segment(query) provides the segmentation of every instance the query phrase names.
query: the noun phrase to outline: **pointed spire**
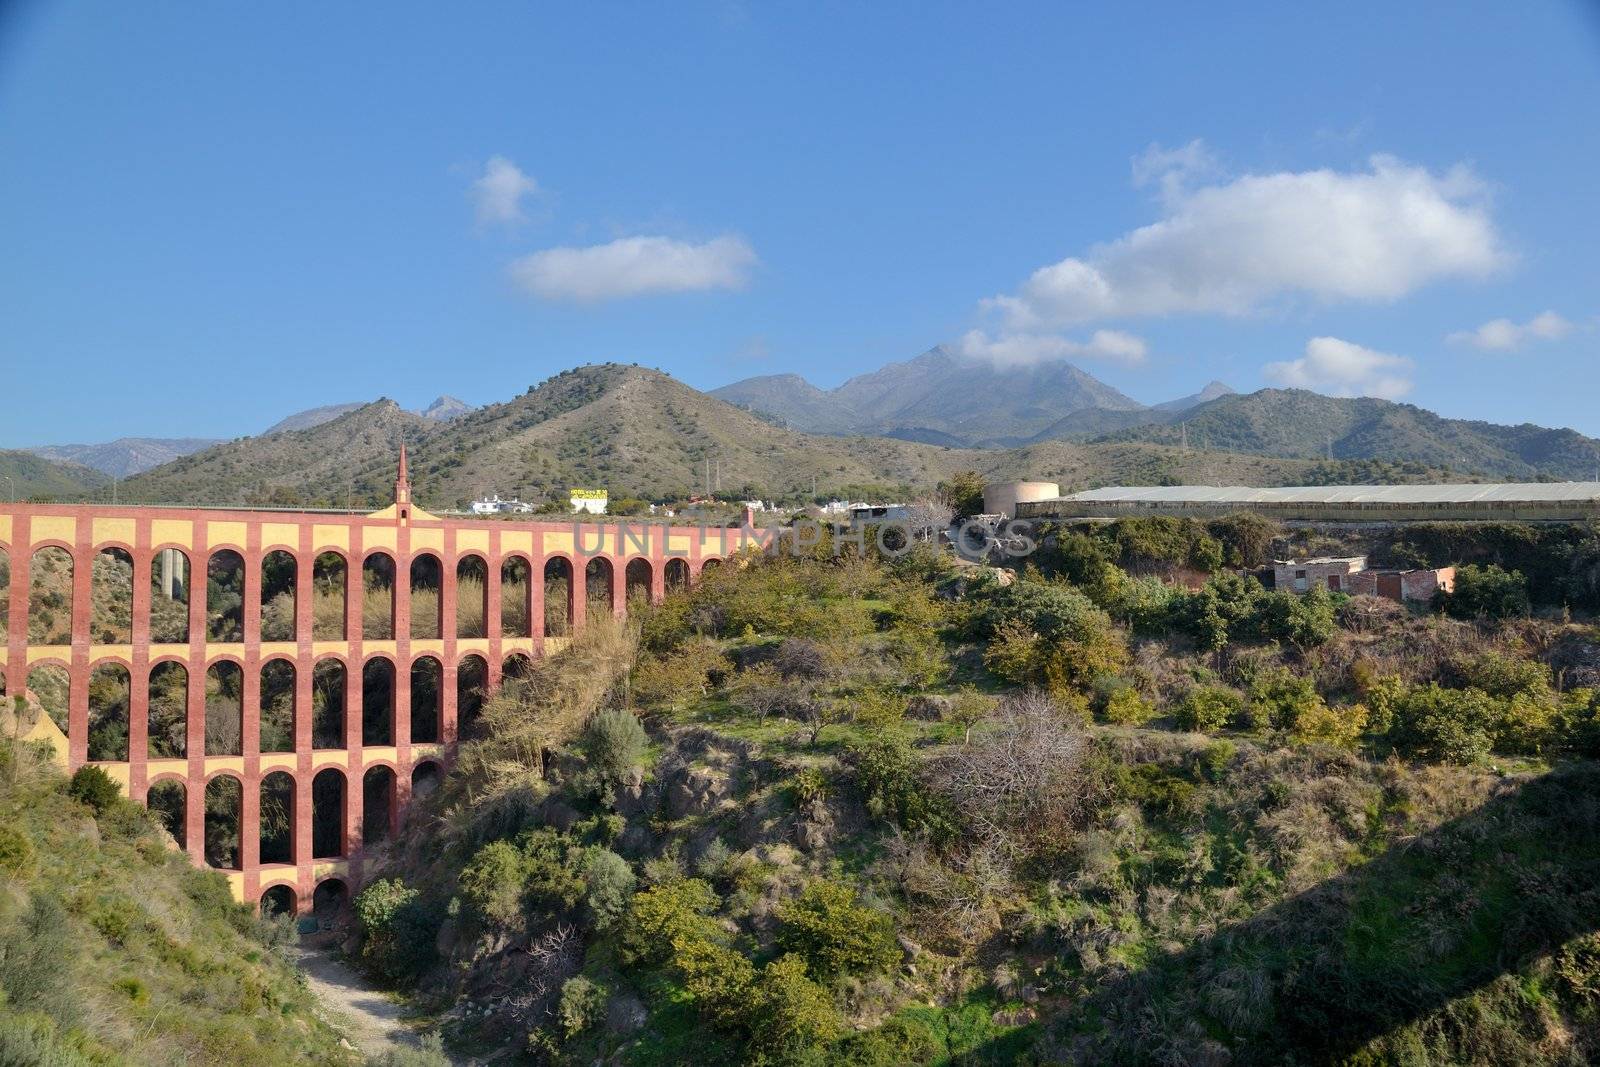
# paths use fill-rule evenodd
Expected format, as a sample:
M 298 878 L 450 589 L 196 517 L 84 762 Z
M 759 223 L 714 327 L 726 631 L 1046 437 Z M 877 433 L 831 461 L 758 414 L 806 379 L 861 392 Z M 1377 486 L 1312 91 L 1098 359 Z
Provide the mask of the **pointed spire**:
M 411 489 L 409 481 L 406 445 L 402 434 L 399 453 L 398 473 L 395 485 L 395 501 L 397 505 L 409 504 L 411 496 Z

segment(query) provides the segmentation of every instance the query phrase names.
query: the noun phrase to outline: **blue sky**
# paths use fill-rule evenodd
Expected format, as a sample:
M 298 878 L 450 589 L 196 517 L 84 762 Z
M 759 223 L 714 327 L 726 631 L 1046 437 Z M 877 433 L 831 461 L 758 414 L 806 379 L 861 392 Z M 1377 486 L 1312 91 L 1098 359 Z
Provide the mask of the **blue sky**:
M 503 400 L 578 362 L 639 361 L 706 389 L 752 374 L 798 371 L 824 387 L 943 342 L 1000 361 L 1066 356 L 1142 401 L 1159 402 L 1220 378 L 1243 390 L 1281 383 L 1393 396 L 1454 416 L 1567 425 L 1600 435 L 1594 358 L 1600 338 L 1600 14 L 1592 3 L 1541 3 L 1137 5 L 472 5 L 0 4 L 0 303 L 1 445 L 252 432 L 305 406 L 388 395 L 413 408 L 444 392 L 478 403 Z

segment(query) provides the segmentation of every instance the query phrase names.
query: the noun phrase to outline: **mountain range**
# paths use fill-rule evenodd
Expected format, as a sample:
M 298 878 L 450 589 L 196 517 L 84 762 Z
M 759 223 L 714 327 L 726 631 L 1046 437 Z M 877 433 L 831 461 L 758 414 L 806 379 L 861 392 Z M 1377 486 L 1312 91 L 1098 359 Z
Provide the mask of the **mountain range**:
M 223 443 L 223 438 L 157 438 L 125 437 L 105 443 L 38 446 L 25 451 L 48 460 L 83 467 L 117 479 L 126 478 Z M 315 427 L 363 407 L 364 401 L 320 406 L 290 415 L 262 432 L 262 436 Z M 471 406 L 452 396 L 442 395 L 417 414 L 431 421 L 445 422 L 473 410 Z
M 660 372 L 615 363 L 565 371 L 506 402 L 473 409 L 446 396 L 418 413 L 386 400 L 318 407 L 281 421 L 262 434 L 224 442 L 165 441 L 169 450 L 204 446 L 151 468 L 122 475 L 115 490 L 124 502 L 365 506 L 388 500 L 398 443 L 408 441 L 419 500 L 450 510 L 488 493 L 559 502 L 571 486 L 605 486 L 613 495 L 669 499 L 713 489 L 725 496 L 904 495 L 924 492 L 960 470 L 976 470 L 989 479 L 1034 478 L 1059 482 L 1067 489 L 1110 484 L 1281 484 L 1391 480 L 1508 480 L 1593 477 L 1600 462 L 1600 443 L 1571 430 L 1446 419 L 1416 406 L 1279 389 L 1240 395 L 1218 381 L 1190 396 L 1147 407 L 1066 362 L 1000 367 L 938 349 L 823 391 L 795 375 L 767 375 L 704 394 Z M 107 477 L 86 462 L 112 463 L 85 446 L 56 463 L 28 453 L 0 453 L 0 473 L 12 495 L 80 499 L 111 495 Z M 134 439 L 113 444 L 149 460 L 152 446 Z
M 1448 419 L 1419 407 L 1371 398 L 1336 398 L 1301 390 L 1265 389 L 1244 396 L 1215 380 L 1198 393 L 1151 406 L 1142 405 L 1066 361 L 1049 361 L 1013 367 L 965 357 L 942 347 L 824 391 L 793 374 L 751 378 L 714 390 L 712 394 L 787 427 L 817 433 L 867 433 L 959 447 L 1014 447 L 1053 441 L 1145 443 L 1287 458 L 1415 463 L 1467 475 L 1513 480 L 1546 477 L 1588 480 L 1600 469 L 1600 442 L 1571 430 Z
M 990 479 L 1043 478 L 1071 485 L 1204 479 L 1280 484 L 1312 476 L 1315 461 L 1189 451 L 1138 441 L 1083 444 L 1053 441 L 1012 449 L 963 449 L 880 436 L 808 434 L 784 428 L 653 370 L 608 363 L 563 372 L 516 397 L 439 424 L 383 399 L 312 427 L 228 442 L 134 477 L 121 486 L 124 499 L 150 502 L 370 506 L 390 499 L 398 442 L 405 437 L 416 496 L 423 505 L 450 510 L 491 492 L 534 502 L 563 499 L 572 486 L 603 486 L 615 497 L 680 498 L 711 487 L 724 496 L 843 494 L 903 495 L 927 490 L 960 470 L 975 469 Z

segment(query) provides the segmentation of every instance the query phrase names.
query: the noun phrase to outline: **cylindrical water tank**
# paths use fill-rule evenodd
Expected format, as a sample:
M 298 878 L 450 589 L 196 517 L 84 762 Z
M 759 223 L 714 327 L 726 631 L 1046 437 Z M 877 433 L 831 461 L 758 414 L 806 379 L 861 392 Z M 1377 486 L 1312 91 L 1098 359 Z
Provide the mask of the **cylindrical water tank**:
M 984 491 L 984 505 L 986 513 L 1011 517 L 1015 515 L 1017 503 L 1050 500 L 1061 497 L 1060 486 L 1056 483 L 1037 481 L 1021 481 L 986 485 Z

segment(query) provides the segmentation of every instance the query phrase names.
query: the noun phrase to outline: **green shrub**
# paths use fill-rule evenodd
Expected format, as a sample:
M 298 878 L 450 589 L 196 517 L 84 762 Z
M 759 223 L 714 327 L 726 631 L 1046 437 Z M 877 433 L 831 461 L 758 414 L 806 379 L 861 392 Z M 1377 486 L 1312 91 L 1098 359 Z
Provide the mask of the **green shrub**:
M 72 986 L 79 951 L 66 910 L 54 896 L 36 890 L 29 895 L 29 903 L 19 920 L 8 924 L 0 935 L 0 988 L 4 988 L 7 1005 L 16 1009 L 41 1011 L 65 1027 L 70 1028 L 80 1016 L 80 1002 Z
M 493 842 L 479 849 L 459 875 L 460 900 L 477 920 L 493 926 L 510 926 L 524 917 L 522 904 L 527 868 L 523 855 L 512 843 L 503 840 Z
M 1302 715 L 1321 713 L 1327 709 L 1311 678 L 1295 676 L 1285 668 L 1280 667 L 1264 671 L 1252 681 L 1250 688 L 1250 716 L 1257 727 L 1292 731 Z
M 717 907 L 718 899 L 710 885 L 701 880 L 680 878 L 657 885 L 634 895 L 624 921 L 620 942 L 621 954 L 625 962 L 661 963 L 672 957 L 674 942 L 709 936 L 710 920 L 706 917 Z
M 796 956 L 786 955 L 766 965 L 756 986 L 748 1024 L 754 1046 L 775 1059 L 793 1062 L 817 1056 L 844 1032 L 844 1022 L 827 991 L 808 977 L 805 962 Z
M 896 1017 L 888 1020 L 878 1027 L 849 1036 L 835 1048 L 833 1062 L 843 1067 L 900 1067 L 907 1064 L 922 1064 L 934 1062 L 947 1050 L 926 1025 L 915 1019 Z
M 584 976 L 578 975 L 566 981 L 562 988 L 556 1014 L 564 1035 L 569 1040 L 589 1029 L 603 1020 L 607 999 L 606 991 Z
M 635 715 L 625 708 L 608 708 L 595 713 L 585 727 L 579 745 L 589 768 L 604 784 L 614 785 L 622 783 L 633 769 L 643 763 L 649 744 L 648 736 Z
M 1461 618 L 1487 617 L 1501 619 L 1527 615 L 1530 609 L 1528 583 L 1520 571 L 1507 571 L 1496 565 L 1490 564 L 1485 566 L 1467 565 L 1457 569 L 1452 591 L 1443 597 L 1444 606 L 1451 614 Z
M 34 872 L 36 865 L 36 854 L 31 840 L 24 832 L 12 825 L 0 825 L 0 869 L 14 877 L 24 879 L 28 877 Z
M 1127 685 L 1121 685 L 1112 689 L 1106 699 L 1103 711 L 1104 718 L 1109 723 L 1125 725 L 1140 725 L 1154 716 L 1156 709 L 1141 697 L 1137 690 Z
M 103 813 L 117 804 L 122 798 L 121 787 L 101 767 L 86 764 L 78 769 L 71 778 L 68 789 L 69 795 L 95 810 L 97 814 Z
M 625 859 L 613 852 L 605 849 L 596 849 L 591 856 L 585 874 L 586 885 L 584 902 L 596 930 L 608 930 L 626 911 L 636 884 L 635 875 Z
M 1178 705 L 1176 717 L 1179 726 L 1183 729 L 1209 733 L 1238 722 L 1245 710 L 1245 702 L 1243 696 L 1233 689 L 1221 686 L 1200 686 L 1191 690 Z
M 1320 701 L 1301 709 L 1288 733 L 1292 743 L 1303 746 L 1317 744 L 1346 748 L 1353 747 L 1366 729 L 1368 714 L 1366 707 L 1360 704 L 1337 707 L 1331 707 Z
M 777 943 L 783 951 L 796 953 L 805 960 L 810 972 L 825 979 L 841 974 L 873 974 L 887 971 L 898 962 L 900 954 L 894 935 L 894 925 L 889 916 L 860 905 L 852 888 L 834 881 L 820 880 L 810 883 L 797 898 L 778 909 Z
M 354 907 L 357 920 L 364 934 L 362 955 L 372 969 L 384 978 L 403 985 L 414 982 L 435 960 L 434 936 L 439 918 L 423 905 L 419 892 L 397 879 L 384 879 L 371 884 L 355 898 Z
M 1499 718 L 1498 706 L 1492 697 L 1475 689 L 1453 690 L 1432 683 L 1425 687 L 1410 687 L 1393 700 L 1393 723 L 1389 731 L 1389 738 L 1401 751 L 1424 759 L 1468 765 L 1483 759 L 1492 749 L 1491 731 Z
M 928 790 L 920 775 L 920 759 L 905 739 L 890 735 L 872 739 L 855 747 L 852 751 L 857 783 L 869 810 L 875 817 L 889 821 L 907 830 L 925 832 L 937 836 L 946 836 L 954 829 L 950 813 L 940 799 Z

